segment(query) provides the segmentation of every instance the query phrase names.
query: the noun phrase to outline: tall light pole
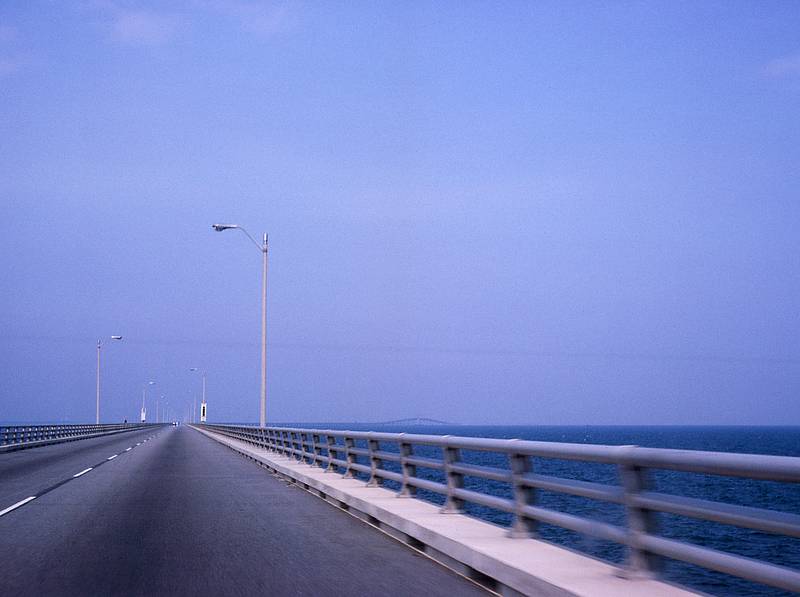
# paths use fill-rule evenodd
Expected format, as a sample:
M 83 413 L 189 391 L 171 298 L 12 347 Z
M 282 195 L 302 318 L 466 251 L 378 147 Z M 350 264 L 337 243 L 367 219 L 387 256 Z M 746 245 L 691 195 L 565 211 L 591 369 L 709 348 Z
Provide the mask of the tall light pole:
M 100 369 L 102 340 L 98 338 L 97 345 L 97 358 L 96 381 L 96 425 L 100 422 L 99 416 L 100 408 Z M 117 335 L 109 337 L 113 340 L 122 340 L 122 336 Z
M 141 413 L 141 421 L 143 424 L 146 420 L 146 393 L 148 385 L 155 385 L 155 381 L 149 381 L 144 384 L 143 389 L 143 397 Z
M 219 232 L 231 229 L 237 229 L 242 231 L 259 249 L 263 253 L 262 276 L 262 340 L 261 363 L 261 385 L 260 408 L 260 427 L 265 427 L 266 423 L 266 329 L 266 311 L 268 262 L 268 236 L 266 232 L 263 235 L 262 243 L 260 244 L 241 226 L 234 224 L 213 224 L 212 228 Z
M 202 375 L 202 401 L 201 412 L 205 412 L 203 410 L 206 406 L 206 373 L 204 370 L 201 375 Z M 196 398 L 192 398 L 192 409 L 196 414 Z M 189 370 L 196 373 L 199 369 L 195 367 L 193 367 Z M 196 416 L 192 416 L 192 423 L 196 423 L 195 417 Z

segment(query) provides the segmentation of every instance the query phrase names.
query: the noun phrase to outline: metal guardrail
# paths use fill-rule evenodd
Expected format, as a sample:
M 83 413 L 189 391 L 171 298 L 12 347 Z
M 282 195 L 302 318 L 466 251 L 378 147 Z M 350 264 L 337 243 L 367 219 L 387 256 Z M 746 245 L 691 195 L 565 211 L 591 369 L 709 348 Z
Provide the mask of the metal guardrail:
M 98 435 L 132 430 L 144 427 L 148 424 L 129 424 L 101 424 L 57 425 L 24 425 L 0 426 L 0 452 L 4 447 L 8 448 L 15 446 L 25 447 L 26 444 L 33 444 L 39 442 L 54 442 L 61 440 L 79 439 Z
M 661 512 L 797 538 L 800 534 L 800 515 L 668 494 L 650 490 L 648 469 L 688 472 L 792 483 L 800 483 L 800 458 L 792 457 L 619 446 L 591 445 L 466 437 L 291 428 L 203 425 L 207 429 L 350 477 L 359 472 L 369 477 L 368 486 L 379 486 L 384 479 L 398 483 L 400 496 L 414 496 L 418 488 L 445 496 L 442 513 L 462 512 L 466 502 L 512 514 L 511 537 L 533 537 L 540 522 L 626 546 L 627 550 L 626 572 L 633 576 L 655 576 L 659 557 L 666 557 L 790 591 L 800 592 L 800 571 L 787 567 L 659 536 L 652 513 Z M 626 514 L 626 527 L 541 507 L 536 504 L 536 489 L 622 505 Z M 618 486 L 536 474 L 532 466 L 532 458 L 549 458 L 615 465 L 620 473 Z M 509 484 L 513 500 L 463 488 L 465 476 Z M 462 461 L 461 450 L 506 454 L 509 468 L 481 466 Z M 416 446 L 440 448 L 442 459 L 414 455 Z M 420 477 L 417 468 L 442 471 L 445 484 Z M 385 469 L 385 462 L 394 463 L 399 472 Z M 390 443 L 397 451 L 382 448 Z

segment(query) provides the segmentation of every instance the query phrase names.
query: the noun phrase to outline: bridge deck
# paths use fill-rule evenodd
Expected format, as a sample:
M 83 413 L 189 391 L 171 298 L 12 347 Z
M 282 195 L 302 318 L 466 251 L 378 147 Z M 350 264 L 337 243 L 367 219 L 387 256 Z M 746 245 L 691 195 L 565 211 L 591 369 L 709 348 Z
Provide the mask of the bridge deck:
M 219 444 L 187 428 L 162 428 L 0 455 L 0 510 L 33 495 L 37 498 L 0 517 L 0 576 L 5 593 L 19 595 L 102 595 L 204 594 L 223 595 L 413 595 L 440 596 L 486 594 L 482 589 L 300 489 L 289 486 Z M 95 467 L 77 478 L 72 477 L 90 467 Z

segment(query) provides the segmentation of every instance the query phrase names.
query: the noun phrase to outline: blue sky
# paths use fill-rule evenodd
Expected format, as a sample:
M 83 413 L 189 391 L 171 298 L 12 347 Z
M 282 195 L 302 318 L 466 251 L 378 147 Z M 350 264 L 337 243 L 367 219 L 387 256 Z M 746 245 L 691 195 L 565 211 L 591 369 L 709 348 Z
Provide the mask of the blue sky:
M 217 420 L 258 420 L 260 254 L 241 233 L 213 233 L 211 222 L 235 222 L 270 237 L 268 420 L 277 421 L 373 421 L 419 416 L 469 423 L 623 424 L 797 424 L 800 417 L 800 117 L 800 9 L 796 2 L 598 2 L 274 3 L 198 0 L 182 2 L 4 2 L 0 8 L 0 192 L 5 218 L 0 244 L 5 289 L 0 294 L 0 420 L 94 420 L 95 340 L 118 333 L 126 337 L 103 352 L 103 419 L 136 417 L 145 379 L 182 415 L 201 387 L 189 366 L 207 369 L 210 415 Z

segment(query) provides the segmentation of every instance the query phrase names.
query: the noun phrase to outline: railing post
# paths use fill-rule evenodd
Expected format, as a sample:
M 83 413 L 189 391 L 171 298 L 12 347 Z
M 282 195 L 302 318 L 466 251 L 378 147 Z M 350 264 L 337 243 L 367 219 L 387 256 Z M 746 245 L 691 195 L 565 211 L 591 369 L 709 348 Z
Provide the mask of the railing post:
M 370 466 L 370 478 L 367 483 L 367 487 L 378 487 L 382 485 L 383 479 L 378 475 L 378 471 L 381 467 L 381 461 L 376 454 L 379 450 L 379 441 L 371 439 L 368 439 L 368 443 Z
M 624 494 L 623 499 L 625 505 L 628 525 L 628 545 L 627 576 L 634 578 L 651 578 L 658 568 L 658 561 L 657 557 L 640 546 L 640 536 L 647 534 L 653 534 L 656 529 L 655 514 L 651 511 L 640 507 L 634 503 L 637 495 L 648 488 L 647 470 L 636 465 L 629 459 L 636 447 L 631 445 L 622 447 L 629 454 L 624 454 L 619 465 L 619 473 Z
M 443 449 L 443 460 L 447 486 L 447 492 L 446 501 L 441 511 L 443 513 L 463 513 L 464 501 L 453 494 L 455 490 L 463 488 L 463 474 L 453 471 L 452 466 L 461 461 L 460 449 L 455 447 L 445 446 Z
M 291 432 L 287 431 L 283 431 L 284 454 L 288 457 L 292 456 L 291 436 Z
M 317 432 L 312 434 L 313 458 L 313 466 L 321 466 L 322 448 L 320 441 L 320 436 Z
M 314 463 L 314 448 L 313 439 L 310 438 L 310 433 L 302 433 L 301 446 L 304 458 L 303 462 L 313 465 Z M 310 442 L 311 444 L 311 449 L 309 450 L 306 444 Z
M 311 450 L 309 451 L 306 444 L 309 442 L 309 434 L 305 432 L 300 432 L 300 448 L 302 453 L 302 457 L 301 462 L 305 464 L 313 464 L 313 445 Z
M 416 465 L 408 463 L 408 458 L 413 455 L 413 445 L 408 442 L 401 441 L 399 446 L 400 450 L 400 460 L 402 476 L 402 484 L 397 497 L 415 497 L 417 488 L 409 483 L 409 479 L 416 476 Z M 406 434 L 400 434 L 404 436 Z
M 283 454 L 290 457 L 291 453 L 289 446 L 289 432 L 281 429 L 280 433 L 281 439 L 281 443 L 283 450 Z
M 355 440 L 350 437 L 345 437 L 344 441 L 347 466 L 343 475 L 344 478 L 354 478 L 355 474 L 352 465 L 356 463 L 356 455 L 352 453 L 351 449 L 355 447 Z
M 306 443 L 308 439 L 308 434 L 305 432 L 300 432 L 297 434 L 298 442 L 298 446 L 300 451 L 300 455 L 299 459 L 300 463 L 306 464 L 309 461 L 306 457 Z
M 534 489 L 524 484 L 525 475 L 532 471 L 532 465 L 530 457 L 524 454 L 510 453 L 508 456 L 510 465 L 515 507 L 514 522 L 509 532 L 509 536 L 513 538 L 526 538 L 534 535 L 537 525 L 536 521 L 526 516 L 523 509 L 534 502 L 535 496 Z
M 325 472 L 336 472 L 336 467 L 333 462 L 334 459 L 338 459 L 338 451 L 335 446 L 336 446 L 336 440 L 335 436 L 328 434 L 326 437 L 326 444 L 328 456 L 328 464 L 326 468 Z

